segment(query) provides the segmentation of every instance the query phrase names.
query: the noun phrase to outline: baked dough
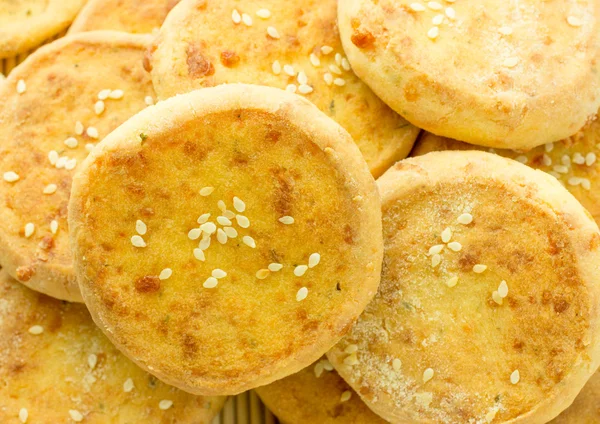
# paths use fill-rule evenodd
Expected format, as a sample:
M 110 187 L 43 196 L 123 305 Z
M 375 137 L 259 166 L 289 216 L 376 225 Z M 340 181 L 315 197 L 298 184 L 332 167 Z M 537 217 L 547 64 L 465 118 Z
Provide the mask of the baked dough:
M 355 72 L 393 109 L 415 125 L 435 134 L 475 144 L 498 148 L 525 149 L 566 138 L 577 132 L 600 107 L 600 4 L 597 0 L 511 1 L 481 0 L 476 2 L 404 0 L 347 0 L 339 2 L 339 27 L 344 49 Z
M 393 423 L 546 423 L 568 407 L 599 364 L 600 233 L 595 222 L 571 194 L 552 177 L 511 160 L 483 152 L 453 152 L 447 150 L 401 161 L 377 180 L 382 198 L 384 238 L 384 261 L 380 290 L 348 335 L 327 356 L 339 373 L 375 412 Z
M 302 97 L 274 88 L 237 84 L 199 90 L 158 103 L 132 118 L 104 139 L 75 176 L 69 210 L 70 234 L 80 289 L 95 321 L 125 354 L 162 380 L 190 392 L 207 395 L 235 394 L 277 380 L 307 367 L 333 346 L 348 330 L 378 289 L 382 252 L 380 204 L 376 186 L 361 155 L 347 132 Z
M 581 392 L 578 395 L 573 404 L 556 418 L 548 424 L 597 424 L 600 420 L 600 410 L 599 406 L 600 392 L 600 374 L 596 373 L 588 382 Z

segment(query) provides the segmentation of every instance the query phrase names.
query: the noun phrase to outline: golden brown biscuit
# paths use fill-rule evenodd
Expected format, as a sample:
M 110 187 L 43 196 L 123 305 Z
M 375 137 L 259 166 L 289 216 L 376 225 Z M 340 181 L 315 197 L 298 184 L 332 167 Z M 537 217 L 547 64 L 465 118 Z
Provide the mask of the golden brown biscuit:
M 96 322 L 126 355 L 164 381 L 191 392 L 201 394 L 233 394 L 280 379 L 313 363 L 345 334 L 377 290 L 382 253 L 380 204 L 376 186 L 360 153 L 346 131 L 302 97 L 269 87 L 237 84 L 199 90 L 164 101 L 135 116 L 105 138 L 90 155 L 75 178 L 69 209 L 70 233 L 80 290 Z
M 91 424 L 168 423 L 208 424 L 224 405 L 225 397 L 200 397 L 188 394 L 165 384 L 143 371 L 119 352 L 93 323 L 85 306 L 57 300 L 32 291 L 15 281 L 3 269 L 0 273 L 0 353 L 0 420 L 3 424 L 42 423 L 65 423 L 82 422 Z
M 96 30 L 115 30 L 133 33 L 150 33 L 159 28 L 170 10 L 180 1 L 178 0 L 146 0 L 142 1 L 134 0 L 89 0 L 86 5 L 78 15 L 69 29 L 69 33 Z
M 475 2 L 456 2 L 409 0 L 348 0 L 339 2 L 339 26 L 344 49 L 356 73 L 389 105 L 414 125 L 436 134 L 476 144 L 499 148 L 526 149 L 565 138 L 577 132 L 600 107 L 600 4 L 597 0 L 513 1 L 482 0 Z
M 596 373 L 587 383 L 583 389 L 579 394 L 571 406 L 559 415 L 556 419 L 552 420 L 549 424 L 597 424 L 600 420 L 600 373 Z
M 68 242 L 67 209 L 72 175 L 91 147 L 118 125 L 152 101 L 154 95 L 150 79 L 141 64 L 148 37 L 108 31 L 100 31 L 66 37 L 41 48 L 15 69 L 0 86 L 0 188 L 0 263 L 11 275 L 31 288 L 57 298 L 74 301 L 82 301 L 72 268 L 72 260 Z
M 575 135 L 555 143 L 549 143 L 526 152 L 503 149 L 489 149 L 488 151 L 513 159 L 532 167 L 547 172 L 557 178 L 582 204 L 592 215 L 596 221 L 600 223 L 600 161 L 596 158 L 600 157 L 600 121 L 596 119 L 591 122 Z M 419 156 L 433 151 L 446 150 L 481 150 L 486 149 L 477 146 L 423 132 L 410 155 Z
M 334 370 L 328 360 L 324 358 L 295 374 L 262 387 L 256 388 L 255 390 L 263 402 L 278 418 L 282 424 L 302 424 L 307 423 L 330 424 L 382 424 L 387 423 L 369 409 L 360 398 Z
M 408 123 L 389 108 L 361 81 L 354 75 L 343 53 L 336 22 L 336 0 L 292 2 L 284 0 L 252 0 L 241 3 L 236 0 L 184 0 L 172 10 L 162 27 L 150 60 L 147 64 L 159 97 L 164 98 L 198 88 L 233 82 L 266 85 L 294 91 L 304 96 L 348 131 L 365 157 L 373 175 L 378 176 L 397 161 L 407 156 L 418 134 L 419 130 Z
M 0 59 L 15 56 L 41 44 L 45 40 L 59 33 L 68 27 L 80 9 L 85 4 L 85 0 L 0 0 Z
M 377 181 L 382 197 L 384 240 L 384 261 L 380 290 L 348 335 L 327 356 L 341 375 L 376 413 L 394 423 L 546 423 L 568 407 L 598 366 L 600 355 L 599 299 L 600 233 L 594 221 L 573 196 L 548 174 L 486 152 L 436 152 L 399 162 Z

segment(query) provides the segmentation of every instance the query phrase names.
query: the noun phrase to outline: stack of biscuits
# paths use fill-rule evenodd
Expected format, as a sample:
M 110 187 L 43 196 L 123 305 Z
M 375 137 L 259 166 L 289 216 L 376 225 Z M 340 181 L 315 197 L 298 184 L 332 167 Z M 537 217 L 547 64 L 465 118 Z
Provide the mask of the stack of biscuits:
M 0 57 L 6 78 L 0 79 L 0 423 L 212 423 L 229 397 L 253 390 L 281 423 L 438 424 L 587 424 L 600 423 L 600 186 L 600 3 L 596 0 L 507 1 L 427 0 L 0 0 Z

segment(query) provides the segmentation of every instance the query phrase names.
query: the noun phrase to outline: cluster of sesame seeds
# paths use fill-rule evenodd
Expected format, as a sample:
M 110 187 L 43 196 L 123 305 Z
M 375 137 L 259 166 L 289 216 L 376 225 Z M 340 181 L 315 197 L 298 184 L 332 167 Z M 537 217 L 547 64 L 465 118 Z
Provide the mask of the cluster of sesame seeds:
M 570 155 L 566 154 L 562 155 L 558 164 L 553 164 L 552 158 L 547 154 L 553 151 L 554 147 L 554 143 L 547 143 L 545 146 L 545 152 L 542 157 L 542 164 L 551 169 L 546 172 L 560 181 L 563 185 L 576 186 L 580 186 L 584 189 L 589 191 L 591 188 L 591 182 L 588 178 L 575 176 L 571 173 L 575 171 L 573 164 L 580 166 L 593 167 L 597 161 L 597 154 L 591 151 L 586 153 L 575 152 Z M 528 160 L 525 156 L 521 163 L 527 164 Z M 600 146 L 595 147 L 600 148 Z
M 412 11 L 417 13 L 426 12 L 428 9 L 437 13 L 433 17 L 431 21 L 433 26 L 427 31 L 427 37 L 432 40 L 438 39 L 440 32 L 440 26 L 445 23 L 450 23 L 456 20 L 456 12 L 454 8 L 450 6 L 445 7 L 440 2 L 434 1 L 430 1 L 425 4 L 414 2 L 409 6 Z M 446 0 L 447 3 L 454 3 L 454 0 Z
M 440 236 L 443 244 L 438 244 L 433 246 L 429 249 L 428 254 L 431 258 L 431 264 L 432 268 L 436 268 L 441 263 L 442 257 L 441 255 L 445 247 L 454 252 L 458 252 L 462 250 L 462 244 L 456 241 L 451 241 L 453 234 L 452 228 L 446 227 L 442 232 Z M 464 225 L 468 225 L 472 222 L 473 218 L 470 214 L 464 213 L 459 217 L 458 222 Z M 454 286 L 456 282 L 454 284 L 449 286 L 450 288 Z
M 359 363 L 358 356 L 358 345 L 354 344 L 350 344 L 344 349 L 344 353 L 348 355 L 349 356 L 345 357 L 343 361 L 344 365 L 351 366 L 357 365 Z
M 507 297 L 508 295 L 508 286 L 506 282 L 507 281 L 502 280 L 497 290 L 492 293 L 492 297 L 493 301 L 499 305 L 502 305 L 503 301 L 503 299 Z
M 327 372 L 333 371 L 333 367 L 329 361 L 329 360 L 325 358 L 319 361 L 315 364 L 314 371 L 315 376 L 318 378 L 322 375 L 323 371 L 329 371 Z
M 146 244 L 144 239 L 145 238 L 141 237 L 147 233 L 147 228 L 146 224 L 142 221 L 137 219 L 136 224 L 136 230 L 137 234 L 131 237 L 131 242 L 134 247 L 142 248 L 146 247 Z

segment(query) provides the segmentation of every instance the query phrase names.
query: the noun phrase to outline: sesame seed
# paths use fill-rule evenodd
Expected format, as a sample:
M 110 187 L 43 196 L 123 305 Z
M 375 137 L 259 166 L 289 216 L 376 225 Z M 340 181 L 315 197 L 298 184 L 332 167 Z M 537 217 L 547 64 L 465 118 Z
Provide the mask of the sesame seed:
M 308 269 L 308 266 L 306 265 L 299 265 L 295 267 L 294 271 L 294 275 L 300 277 L 304 275 Z
M 83 415 L 77 410 L 69 410 L 69 414 L 72 420 L 76 422 L 81 422 L 83 419 Z
M 173 401 L 169 400 L 161 400 L 159 403 L 159 408 L 162 410 L 166 410 L 172 407 L 173 403 Z
M 211 276 L 210 278 L 209 276 L 203 284 L 203 287 L 206 288 L 215 288 L 218 284 L 218 280 L 214 277 Z
M 145 223 L 144 222 L 140 220 L 136 220 L 136 232 L 140 235 L 145 235 L 147 231 L 147 227 Z
M 433 378 L 434 374 L 434 370 L 431 368 L 427 368 L 423 373 L 423 383 L 426 383 Z
M 188 232 L 188 238 L 191 240 L 197 240 L 202 234 L 202 230 L 199 228 L 194 228 Z
M 20 176 L 14 172 L 12 171 L 8 171 L 3 174 L 3 178 L 6 182 L 10 182 L 10 183 L 18 181 L 20 178 Z
M 519 60 L 517 57 L 509 57 L 511 58 L 506 58 L 503 62 L 503 66 L 510 68 L 512 68 L 516 66 L 518 64 Z
M 199 192 L 200 195 L 205 197 L 208 196 L 213 193 L 214 189 L 214 187 L 203 187 Z
M 210 245 L 211 241 L 210 235 L 208 234 L 204 234 L 202 239 L 199 243 L 199 249 L 203 250 L 203 251 L 208 249 Z M 205 259 L 200 259 L 203 260 Z
M 43 190 L 43 194 L 52 194 L 56 192 L 57 190 L 57 185 L 55 184 L 48 184 Z
M 94 106 L 94 110 L 96 114 L 97 115 L 101 115 L 105 110 L 105 104 L 102 100 L 98 100 L 95 104 Z
M 54 165 L 56 164 L 59 158 L 59 154 L 54 150 L 53 150 L 48 153 L 48 158 L 51 164 Z
M 515 157 L 515 160 L 523 164 L 526 164 L 528 162 L 528 158 L 526 156 L 522 155 Z
M 561 163 L 566 166 L 568 167 L 571 166 L 571 158 L 567 155 L 566 154 L 561 157 Z
M 199 229 L 200 230 L 210 235 L 211 234 L 215 233 L 217 229 L 216 225 L 212 222 L 207 222 L 203 224 L 202 224 Z
M 431 40 L 436 39 L 439 35 L 439 27 L 433 26 L 435 27 L 430 28 L 428 32 L 427 31 L 427 35 Z
M 26 423 L 28 418 L 28 410 L 25 408 L 21 408 L 19 412 L 19 419 L 21 423 Z
M 326 359 L 324 359 L 319 362 L 323 364 L 323 368 L 327 371 L 333 371 L 334 368 L 333 367 L 331 363 Z
M 473 220 L 473 216 L 469 213 L 464 213 L 460 215 L 457 220 L 458 222 L 459 223 L 463 225 L 467 225 L 471 223 Z
M 591 183 L 589 179 L 585 178 L 581 178 L 581 185 L 584 189 L 589 190 L 591 189 Z
M 205 213 L 201 215 L 200 215 L 198 219 L 197 218 L 197 223 L 199 224 L 203 224 L 207 222 L 211 215 L 210 213 Z
M 434 254 L 431 259 L 431 266 L 434 268 L 438 266 L 440 264 L 441 260 L 441 255 L 439 254 Z
M 457 285 L 458 280 L 458 276 L 454 276 L 452 277 L 446 281 L 446 285 L 451 288 Z
M 250 15 L 243 13 L 242 16 L 242 21 L 245 25 L 249 27 L 252 26 L 253 22 L 253 21 Z
M 269 9 L 261 9 L 256 12 L 256 14 L 257 16 L 263 19 L 267 19 L 271 17 L 271 13 Z
M 283 69 L 286 74 L 293 77 L 296 76 L 296 72 L 293 66 L 288 64 L 287 64 L 283 66 Z
M 99 135 L 98 130 L 94 127 L 88 127 L 86 131 L 86 133 L 89 137 L 94 139 L 98 139 Z
M 82 123 L 80 121 L 76 121 L 75 126 L 75 127 L 74 131 L 76 135 L 82 135 L 84 131 L 84 127 Z
M 301 84 L 307 84 L 308 80 L 308 79 L 306 75 L 303 71 L 300 71 L 297 76 L 297 81 Z
M 58 230 L 58 222 L 56 220 L 52 220 L 50 224 L 50 227 L 52 234 L 56 234 Z
M 211 275 L 215 278 L 219 279 L 223 278 L 227 276 L 227 273 L 221 269 L 217 268 L 212 271 Z
M 70 158 L 72 159 L 68 159 L 65 163 L 65 169 L 68 170 L 72 170 L 76 167 L 77 163 L 77 159 L 75 158 Z
M 568 167 L 563 165 L 555 165 L 553 168 L 554 171 L 558 173 L 567 174 L 569 171 Z
M 68 159 L 68 157 L 64 156 L 63 157 L 59 157 L 57 161 L 56 160 L 56 165 L 55 165 L 57 169 L 61 169 L 64 168 Z
M 146 96 L 144 99 L 144 101 L 147 106 L 151 106 L 154 105 L 154 100 L 152 96 Z
M 343 392 L 340 398 L 340 402 L 345 402 L 349 400 L 351 398 L 352 394 L 349 390 L 347 390 Z
M 124 392 L 130 392 L 133 390 L 134 386 L 133 380 L 130 378 L 129 378 L 124 382 L 123 387 Z
M 275 75 L 279 75 L 281 72 L 281 66 L 280 62 L 276 60 L 276 61 L 273 62 L 272 67 L 272 71 Z
M 93 369 L 96 367 L 97 361 L 97 356 L 94 354 L 90 354 L 88 357 L 88 364 L 91 369 Z
M 343 360 L 344 364 L 347 365 L 351 366 L 356 365 L 359 363 L 358 358 L 356 354 L 352 354 L 350 355 Z
M 146 244 L 142 237 L 138 235 L 135 235 L 131 237 L 131 242 L 134 247 L 146 247 Z
M 269 276 L 270 272 L 268 269 L 262 269 L 256 272 L 256 278 L 261 280 L 265 279 Z
M 343 73 L 341 69 L 337 65 L 331 64 L 330 66 L 329 64 L 329 69 L 332 73 L 340 75 Z
M 447 244 L 448 248 L 455 252 L 461 251 L 462 247 L 461 243 L 457 242 L 451 242 Z
M 26 90 L 26 84 L 24 80 L 23 79 L 19 79 L 16 86 L 16 90 L 18 94 L 23 94 Z
M 444 19 L 444 15 L 440 14 L 438 14 L 432 18 L 432 24 L 437 26 L 442 24 L 442 23 Z
M 443 244 L 439 244 L 431 247 L 428 252 L 429 255 L 433 255 L 441 253 L 444 247 L 444 245 Z
M 231 227 L 224 227 L 223 230 L 227 237 L 230 238 L 236 238 L 238 234 L 237 230 L 235 228 Z
M 290 216 L 284 216 L 280 218 L 277 220 L 283 224 L 290 225 L 294 223 L 294 218 Z
M 272 263 L 268 265 L 268 269 L 272 272 L 276 272 L 280 271 L 283 267 L 283 265 L 279 263 Z
M 319 58 L 313 53 L 311 53 L 309 57 L 310 59 L 311 64 L 315 67 L 319 67 L 321 63 Z
M 28 331 L 30 334 L 34 335 L 38 335 L 42 334 L 44 330 L 42 326 L 38 325 L 33 325 L 35 326 L 30 327 Z
M 241 22 L 241 18 L 242 20 L 240 13 L 236 10 L 238 9 L 234 9 L 232 12 L 232 21 L 236 24 L 242 23 Z
M 196 259 L 201 261 L 205 261 L 205 255 L 203 249 L 199 248 L 195 248 L 194 250 L 193 248 L 193 254 Z
M 587 166 L 589 166 L 593 165 L 596 161 L 597 158 L 595 153 L 591 152 L 585 156 L 585 162 Z
M 279 39 L 280 37 L 280 36 L 276 28 L 272 26 L 268 26 L 267 28 L 267 32 L 268 36 L 274 39 Z
M 328 46 L 322 46 L 320 49 L 323 54 L 326 55 L 327 55 L 333 52 L 334 49 L 332 47 Z
M 492 423 L 492 422 L 496 416 L 498 411 L 499 410 L 497 406 L 496 407 L 492 407 L 490 411 L 486 414 L 485 418 L 487 423 Z
M 585 164 L 586 160 L 586 159 L 581 153 L 577 152 L 573 154 L 572 159 L 573 162 L 579 165 Z
M 256 248 L 256 244 L 254 239 L 252 237 L 248 236 L 244 236 L 242 239 L 243 243 L 252 248 Z
M 342 68 L 346 71 L 350 71 L 351 70 L 351 66 L 347 58 L 343 58 L 341 64 Z
M 487 268 L 487 266 L 482 264 L 477 264 L 473 266 L 472 270 L 476 273 L 483 273 Z
M 520 374 L 519 370 L 515 370 L 511 373 L 510 380 L 510 381 L 513 385 L 518 383 L 520 380 Z
M 297 88 L 295 84 L 288 84 L 286 87 L 286 91 L 287 91 L 291 93 L 295 93 L 297 90 Z
M 233 200 L 233 205 L 235 210 L 241 213 L 245 211 L 246 207 L 245 203 L 240 199 L 238 197 L 234 197 Z
M 222 244 L 226 244 L 228 239 L 227 235 L 226 234 L 223 229 L 219 228 L 217 231 L 217 241 Z
M 319 253 L 314 253 L 309 256 L 308 266 L 309 268 L 313 268 L 319 264 L 320 262 L 321 257 Z
M 583 25 L 583 21 L 580 19 L 574 16 L 568 16 L 567 19 L 568 24 L 574 27 L 580 27 Z
M 160 280 L 165 280 L 169 279 L 172 275 L 173 271 L 169 268 L 165 268 L 160 272 L 159 277 Z
M 410 7 L 413 11 L 420 12 L 425 11 L 426 9 L 422 4 L 418 3 L 412 3 L 410 6 Z
M 547 143 L 543 146 L 545 146 L 545 150 L 548 154 L 549 153 L 553 150 L 554 146 L 554 144 L 552 143 Z
M 442 231 L 441 236 L 442 242 L 447 243 L 451 240 L 453 234 L 451 228 L 447 227 Z
M 552 164 L 552 160 L 549 155 L 548 156 L 545 152 L 542 157 L 542 162 L 544 166 L 551 166 Z
M 330 73 L 325 73 L 324 76 L 324 81 L 325 81 L 327 85 L 331 86 L 333 83 L 333 75 Z
M 445 10 L 445 13 L 448 18 L 455 21 L 456 15 L 455 9 L 451 7 L 447 7 Z
M 85 149 L 89 152 L 90 152 L 94 149 L 95 145 L 96 144 L 88 143 L 85 145 Z
M 392 362 L 392 366 L 393 368 L 396 372 L 400 371 L 402 364 L 401 360 L 399 358 L 395 358 Z
M 312 91 L 313 93 L 313 88 L 311 86 L 304 84 L 303 84 L 298 87 L 298 91 L 302 94 L 310 94 Z
M 567 181 L 568 184 L 572 186 L 576 186 L 580 184 L 581 184 L 581 178 L 577 177 L 570 177 Z
M 345 85 L 346 83 L 344 79 L 340 78 L 335 78 L 333 82 L 335 86 L 340 86 L 340 87 Z
M 354 353 L 358 351 L 358 346 L 355 344 L 349 344 L 344 350 L 344 351 L 346 354 L 350 354 Z
M 78 145 L 78 141 L 77 139 L 73 137 L 68 137 L 64 142 L 65 145 L 70 148 L 76 148 Z
M 498 29 L 498 31 L 499 33 L 506 36 L 511 35 L 513 32 L 513 28 L 508 26 L 503 26 Z
M 220 225 L 225 226 L 231 226 L 232 224 L 231 220 L 223 216 L 219 216 L 218 218 L 217 216 L 217 221 Z
M 111 91 L 108 97 L 111 99 L 116 99 L 114 100 L 122 99 L 124 95 L 124 91 L 119 89 L 117 89 Z
M 494 291 L 492 294 L 492 300 L 499 305 L 502 305 L 503 301 L 502 297 L 499 295 L 498 291 Z
M 498 295 L 502 298 L 506 298 L 508 294 L 508 286 L 506 282 L 507 281 L 502 280 L 498 288 Z
M 24 228 L 24 235 L 27 239 L 28 238 L 35 232 L 35 225 L 32 223 L 27 223 Z
M 308 294 L 308 289 L 305 287 L 303 287 L 299 289 L 296 295 L 296 299 L 297 301 L 301 301 L 305 299 L 306 298 Z
M 427 5 L 430 9 L 435 10 L 442 10 L 443 6 L 439 3 L 434 1 L 431 1 L 427 3 Z
M 235 218 L 238 225 L 242 228 L 247 228 L 250 226 L 250 222 L 248 218 L 246 216 L 238 214 Z
M 315 375 L 318 379 L 321 376 L 324 370 L 324 366 L 323 366 L 322 362 L 318 361 L 314 368 L 314 371 Z
M 106 100 L 109 96 L 111 92 L 111 90 L 109 89 L 104 89 L 100 91 L 97 96 L 99 100 Z

